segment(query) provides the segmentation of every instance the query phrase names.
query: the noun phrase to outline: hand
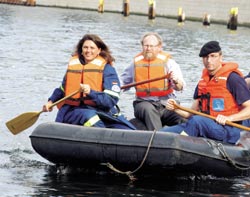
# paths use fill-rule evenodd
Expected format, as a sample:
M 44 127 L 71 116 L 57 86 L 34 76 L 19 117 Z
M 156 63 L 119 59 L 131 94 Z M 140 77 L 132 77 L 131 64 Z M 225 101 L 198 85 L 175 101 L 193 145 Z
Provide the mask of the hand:
M 175 72 L 172 71 L 170 75 L 170 79 L 172 80 L 174 84 L 178 84 L 179 79 L 178 78 Z
M 81 91 L 86 94 L 89 94 L 91 90 L 90 86 L 87 84 L 80 84 Z
M 226 123 L 226 121 L 231 121 L 231 119 L 229 117 L 222 115 L 219 114 L 216 118 L 216 122 L 217 122 L 222 125 L 225 125 Z
M 51 107 L 52 103 L 53 102 L 49 101 L 44 105 L 43 104 L 43 108 L 42 111 L 45 112 L 50 112 L 54 109 L 52 108 Z
M 175 109 L 174 103 L 175 105 L 176 103 L 177 102 L 173 99 L 168 99 L 165 107 L 166 107 L 167 110 L 174 111 Z

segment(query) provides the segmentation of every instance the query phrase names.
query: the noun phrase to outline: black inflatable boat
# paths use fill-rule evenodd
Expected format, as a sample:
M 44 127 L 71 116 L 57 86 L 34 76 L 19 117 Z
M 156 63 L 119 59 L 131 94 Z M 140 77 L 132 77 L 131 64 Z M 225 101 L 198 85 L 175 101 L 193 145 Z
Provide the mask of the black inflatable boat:
M 80 167 L 89 170 L 100 170 L 111 171 L 132 172 L 139 175 L 154 175 L 158 176 L 173 175 L 211 175 L 223 177 L 242 176 L 248 176 L 250 171 L 250 132 L 244 132 L 244 136 L 241 139 L 243 145 L 237 146 L 223 143 L 209 139 L 185 136 L 170 133 L 155 131 L 125 130 L 102 128 L 97 128 L 78 126 L 52 122 L 44 123 L 35 128 L 30 137 L 32 145 L 35 151 L 43 157 L 54 164 L 75 167 Z

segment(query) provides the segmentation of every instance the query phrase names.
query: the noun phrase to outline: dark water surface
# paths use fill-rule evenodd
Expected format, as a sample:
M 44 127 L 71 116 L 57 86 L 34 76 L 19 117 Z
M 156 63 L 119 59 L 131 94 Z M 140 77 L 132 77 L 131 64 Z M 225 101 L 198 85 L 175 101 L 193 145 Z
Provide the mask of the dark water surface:
M 212 24 L 209 28 L 203 27 L 201 23 L 187 22 L 181 26 L 177 25 L 177 21 L 157 17 L 155 21 L 148 21 L 147 17 L 139 16 L 130 16 L 126 18 L 119 14 L 106 13 L 102 14 L 80 10 L 61 9 L 40 7 L 28 7 L 0 4 L 0 82 L 1 86 L 0 93 L 1 104 L 0 109 L 0 193 L 0 197 L 16 196 L 131 196 L 250 196 L 250 181 L 249 177 L 241 178 L 227 179 L 211 177 L 193 177 L 174 179 L 167 177 L 157 180 L 139 180 L 131 184 L 126 177 L 99 175 L 89 175 L 79 172 L 70 172 L 66 169 L 58 170 L 50 163 L 39 156 L 31 146 L 29 136 L 35 127 L 42 122 L 53 121 L 56 115 L 56 109 L 51 113 L 42 113 L 38 120 L 33 126 L 17 135 L 13 135 L 5 126 L 5 122 L 25 112 L 34 111 L 39 111 L 55 87 L 59 86 L 65 72 L 70 55 L 79 39 L 86 33 L 96 33 L 108 44 L 116 59 L 116 67 L 119 75 L 124 67 L 130 64 L 132 57 L 140 51 L 139 39 L 144 32 L 151 31 L 156 31 L 161 34 L 165 42 L 165 50 L 169 51 L 182 68 L 187 85 L 186 89 L 179 95 L 182 105 L 190 106 L 193 91 L 201 72 L 202 67 L 201 60 L 198 56 L 200 47 L 206 42 L 212 40 L 219 40 L 223 49 L 225 60 L 238 62 L 244 75 L 249 72 L 250 58 L 250 29 L 241 27 L 235 32 L 230 32 L 225 26 Z M 134 94 L 132 89 L 129 93 L 123 93 L 119 106 L 128 117 L 133 117 L 132 102 Z

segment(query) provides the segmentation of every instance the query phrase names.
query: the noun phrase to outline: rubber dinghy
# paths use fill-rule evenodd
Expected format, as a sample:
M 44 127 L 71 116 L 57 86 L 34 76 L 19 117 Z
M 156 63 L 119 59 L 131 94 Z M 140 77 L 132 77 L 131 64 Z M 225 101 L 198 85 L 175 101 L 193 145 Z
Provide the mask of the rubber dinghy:
M 211 175 L 221 177 L 244 176 L 248 176 L 250 171 L 250 132 L 243 132 L 243 136 L 241 139 L 243 146 L 237 146 L 223 143 L 209 139 L 185 136 L 170 133 L 155 131 L 126 130 L 103 128 L 96 128 L 79 126 L 52 122 L 39 124 L 34 130 L 30 136 L 31 142 L 34 150 L 44 158 L 53 163 L 59 165 L 74 167 L 79 167 L 88 170 L 113 172 L 109 164 L 115 168 L 122 172 L 132 171 L 136 169 L 135 175 L 154 175 L 158 176 L 171 175 L 177 176 L 202 175 Z

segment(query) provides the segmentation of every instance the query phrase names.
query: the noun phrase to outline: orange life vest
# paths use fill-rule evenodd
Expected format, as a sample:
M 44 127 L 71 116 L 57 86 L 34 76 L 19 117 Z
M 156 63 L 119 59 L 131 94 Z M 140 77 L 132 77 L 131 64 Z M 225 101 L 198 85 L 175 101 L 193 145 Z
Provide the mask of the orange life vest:
M 160 52 L 154 60 L 148 60 L 144 59 L 142 53 L 138 54 L 134 59 L 135 71 L 135 82 L 138 82 L 154 78 L 156 78 L 162 75 L 167 74 L 167 71 L 165 66 L 168 60 L 171 56 L 164 52 Z M 136 94 L 138 97 L 155 96 L 165 96 L 173 92 L 173 90 L 170 86 L 168 79 L 163 79 L 165 80 L 160 80 L 136 86 Z
M 202 74 L 202 78 L 200 80 L 198 84 L 198 90 L 199 106 L 201 111 L 205 113 L 209 114 L 215 117 L 219 114 L 226 115 L 230 115 L 239 112 L 239 107 L 234 98 L 227 88 L 227 80 L 230 73 L 235 72 L 237 73 L 241 76 L 243 76 L 241 72 L 237 69 L 239 66 L 235 63 L 222 63 L 222 68 L 210 79 L 207 69 L 204 69 Z
M 103 71 L 106 64 L 106 60 L 105 60 L 100 56 L 99 56 L 89 63 L 85 65 L 81 64 L 79 59 L 78 56 L 73 56 L 70 60 L 68 66 L 68 68 L 66 74 L 65 92 L 65 96 L 66 96 L 70 94 L 76 90 L 80 88 L 80 83 L 89 84 L 92 90 L 99 91 L 103 91 L 102 82 L 103 84 Z M 65 101 L 65 103 L 70 105 L 79 106 L 81 101 L 85 104 L 93 106 L 97 105 L 88 96 L 84 95 L 81 94 L 83 93 L 78 93 Z M 84 97 L 84 99 L 81 98 Z

